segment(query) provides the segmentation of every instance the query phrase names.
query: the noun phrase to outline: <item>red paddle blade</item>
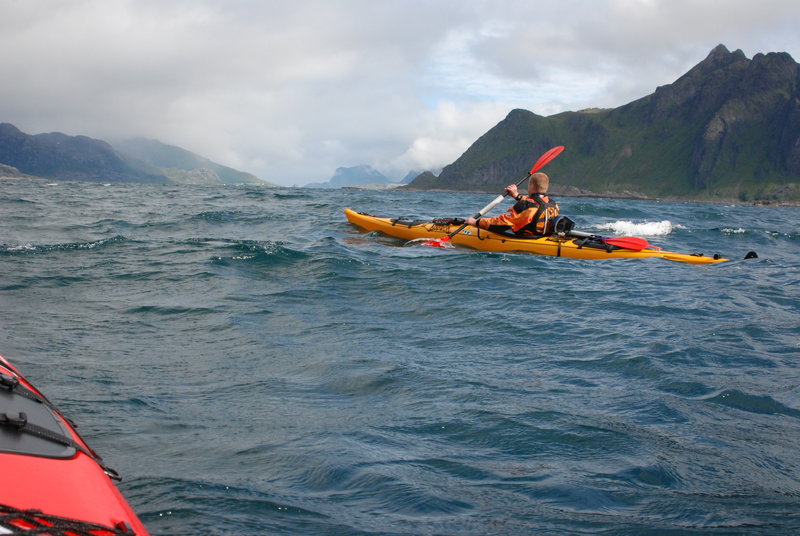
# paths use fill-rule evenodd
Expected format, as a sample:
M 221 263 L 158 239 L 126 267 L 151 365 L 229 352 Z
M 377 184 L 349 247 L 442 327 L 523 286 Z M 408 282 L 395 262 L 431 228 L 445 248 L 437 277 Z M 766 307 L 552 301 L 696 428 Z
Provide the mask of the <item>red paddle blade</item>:
M 436 239 L 424 238 L 418 238 L 407 241 L 403 246 L 427 246 L 434 247 L 447 248 L 452 247 L 449 243 L 451 237 L 447 236 L 445 237 Z
M 423 244 L 432 247 L 437 247 L 444 248 L 451 237 L 447 236 L 437 239 L 428 240 Z
M 560 154 L 565 148 L 564 146 L 556 146 L 544 153 L 536 162 L 530 171 L 530 175 L 534 173 L 543 167 L 552 160 Z
M 612 245 L 631 250 L 638 251 L 649 248 L 656 249 L 662 249 L 648 243 L 646 239 L 635 237 L 615 237 L 613 238 L 604 238 L 603 242 L 607 244 Z

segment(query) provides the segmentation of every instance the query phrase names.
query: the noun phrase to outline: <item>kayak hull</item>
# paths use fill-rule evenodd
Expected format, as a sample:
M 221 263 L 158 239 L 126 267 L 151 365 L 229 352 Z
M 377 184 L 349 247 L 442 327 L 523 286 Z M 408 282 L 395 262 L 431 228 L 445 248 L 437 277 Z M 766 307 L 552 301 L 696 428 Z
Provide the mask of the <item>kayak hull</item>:
M 18 519 L 34 519 L 45 526 L 54 519 L 73 521 L 76 527 L 97 525 L 117 531 L 98 532 L 96 528 L 92 534 L 134 534 L 138 536 L 147 536 L 148 532 L 111 479 L 116 474 L 102 465 L 102 460 L 92 451 L 75 430 L 73 425 L 33 385 L 29 383 L 9 361 L 0 356 L 0 374 L 2 378 L 0 389 L 0 419 L 22 419 L 26 422 L 20 427 L 5 422 L 0 427 L 0 471 L 2 478 L 0 489 L 0 534 L 6 534 L 31 522 Z M 14 511 L 39 511 L 37 515 L 15 519 Z M 36 436 L 41 429 L 50 430 L 57 438 L 53 440 Z M 28 446 L 37 443 L 49 443 L 43 450 Z M 71 446 L 60 443 L 72 441 Z
M 524 252 L 548 256 L 598 260 L 626 258 L 658 258 L 698 265 L 722 262 L 728 260 L 717 256 L 677 253 L 655 249 L 636 250 L 610 246 L 593 248 L 585 238 L 567 235 L 529 238 L 512 236 L 495 233 L 468 225 L 450 239 L 451 243 L 483 251 L 498 252 Z M 367 231 L 377 231 L 390 236 L 408 241 L 422 239 L 432 240 L 445 238 L 461 226 L 451 223 L 443 223 L 443 220 L 422 222 L 418 221 L 406 221 L 380 217 L 345 209 L 345 215 L 349 222 Z

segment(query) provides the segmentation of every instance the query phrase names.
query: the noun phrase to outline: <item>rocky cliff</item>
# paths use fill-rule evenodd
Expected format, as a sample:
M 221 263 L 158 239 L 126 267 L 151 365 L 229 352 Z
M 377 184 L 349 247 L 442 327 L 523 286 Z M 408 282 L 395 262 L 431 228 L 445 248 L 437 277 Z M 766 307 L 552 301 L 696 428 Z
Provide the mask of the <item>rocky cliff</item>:
M 740 50 L 732 52 L 720 44 L 700 63 L 671 84 L 657 88 L 654 93 L 615 109 L 568 112 L 544 118 L 525 110 L 515 110 L 471 146 L 456 162 L 444 168 L 438 177 L 428 173 L 417 177 L 408 187 L 422 189 L 497 191 L 515 178 L 523 176 L 538 156 L 554 145 L 566 145 L 566 151 L 545 170 L 552 175 L 553 192 L 611 195 L 629 195 L 668 198 L 800 201 L 800 67 L 788 53 L 759 54 L 749 60 Z

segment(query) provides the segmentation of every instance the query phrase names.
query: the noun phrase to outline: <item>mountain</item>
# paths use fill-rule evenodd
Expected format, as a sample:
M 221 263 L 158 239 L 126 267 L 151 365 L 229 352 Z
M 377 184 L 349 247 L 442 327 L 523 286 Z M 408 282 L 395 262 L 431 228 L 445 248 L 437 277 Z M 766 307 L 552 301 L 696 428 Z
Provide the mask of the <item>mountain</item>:
M 335 174 L 326 183 L 311 183 L 306 185 L 306 187 L 313 188 L 331 188 L 354 187 L 381 186 L 385 187 L 393 183 L 386 176 L 368 165 L 360 165 L 351 167 L 341 167 L 337 168 Z
M 656 89 L 654 93 L 615 109 L 592 109 L 544 117 L 525 110 L 512 110 L 507 117 L 478 139 L 459 159 L 444 168 L 438 176 L 426 172 L 415 178 L 407 188 L 464 191 L 501 191 L 506 184 L 523 177 L 538 156 L 555 145 L 566 145 L 566 151 L 545 169 L 552 176 L 551 191 L 555 194 L 632 196 L 687 199 L 726 199 L 778 201 L 800 201 L 800 67 L 788 53 L 759 54 L 748 60 L 740 49 L 732 53 L 720 44 L 701 62 L 673 83 Z
M 121 143 L 116 148 L 104 141 L 84 136 L 70 136 L 60 133 L 28 135 L 9 123 L 0 123 L 0 163 L 15 168 L 21 173 L 56 180 L 78 180 L 112 182 L 130 182 L 168 184 L 224 184 L 245 183 L 269 185 L 250 174 L 237 171 L 215 163 L 183 149 L 151 140 L 135 140 Z
M 380 172 L 368 165 L 359 165 L 351 167 L 339 167 L 329 181 L 322 183 L 311 183 L 304 186 L 308 188 L 341 188 L 346 187 L 379 189 L 392 188 L 412 182 L 421 173 L 418 171 L 410 171 L 398 182 L 393 181 Z
M 186 184 L 254 184 L 275 186 L 254 176 L 211 161 L 187 150 L 157 141 L 141 138 L 115 143 L 114 147 L 122 154 L 128 155 L 157 168 L 169 178 L 170 182 Z
M 168 183 L 168 179 L 156 169 L 130 159 L 118 153 L 106 142 L 83 136 L 70 136 L 60 133 L 29 135 L 22 132 L 12 125 L 3 122 L 0 126 L 0 163 L 17 168 L 22 173 L 58 180 L 87 180 L 91 181 Z
M 8 166 L 0 163 L 0 179 L 7 178 L 23 178 L 42 179 L 39 177 L 31 176 L 22 173 L 16 168 L 12 166 Z
M 400 184 L 408 184 L 414 180 L 421 173 L 418 169 L 417 171 L 409 171 L 404 178 L 400 180 Z

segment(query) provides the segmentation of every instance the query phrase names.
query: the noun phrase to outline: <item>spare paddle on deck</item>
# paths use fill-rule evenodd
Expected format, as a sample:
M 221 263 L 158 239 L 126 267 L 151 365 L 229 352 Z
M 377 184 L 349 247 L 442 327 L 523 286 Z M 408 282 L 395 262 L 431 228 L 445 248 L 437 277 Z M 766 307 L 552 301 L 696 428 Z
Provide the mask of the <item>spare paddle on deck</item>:
M 607 244 L 619 247 L 636 251 L 640 251 L 646 249 L 661 249 L 660 247 L 649 244 L 646 239 L 635 237 L 613 237 L 611 238 L 602 238 L 603 242 Z
M 528 175 L 516 183 L 517 187 L 557 156 L 564 150 L 564 146 L 556 146 L 545 153 L 539 158 L 531 169 Z M 429 240 L 423 244 L 433 247 L 446 247 L 446 243 L 465 228 L 469 225 L 465 223 L 447 236 L 442 238 Z M 500 203 L 509 194 L 506 192 L 497 197 L 477 213 L 473 218 L 477 219 L 487 213 Z

